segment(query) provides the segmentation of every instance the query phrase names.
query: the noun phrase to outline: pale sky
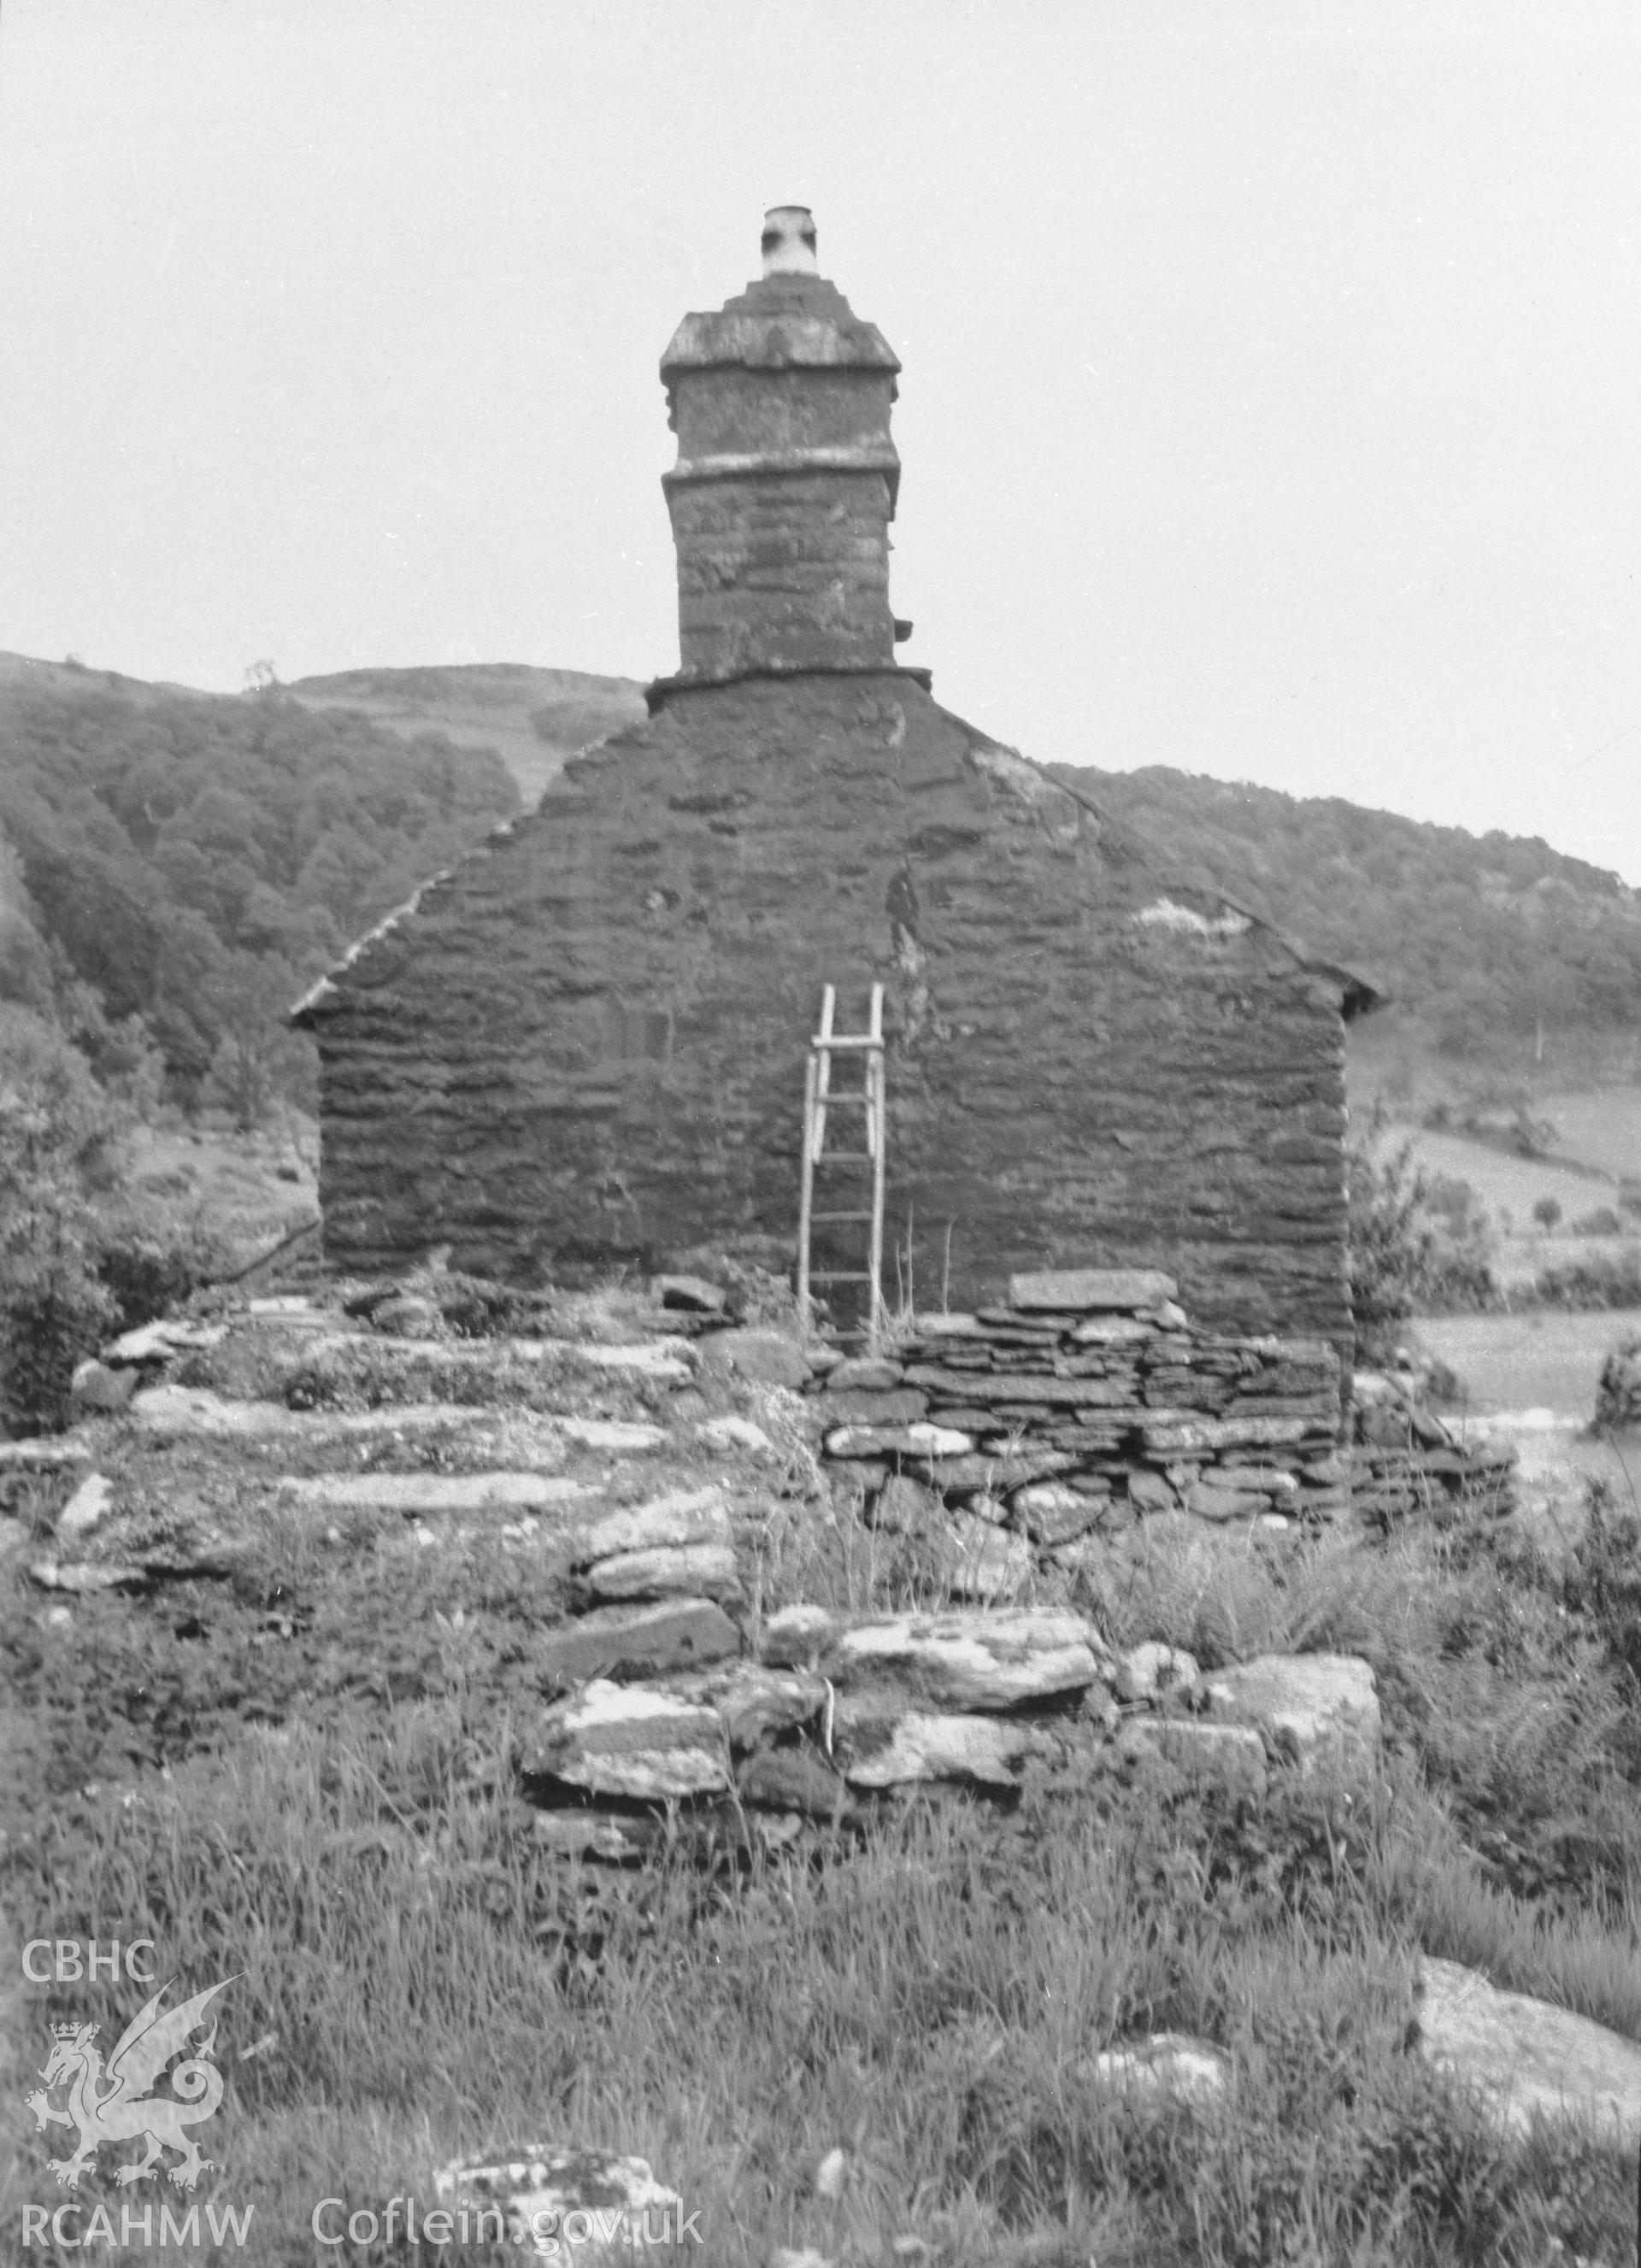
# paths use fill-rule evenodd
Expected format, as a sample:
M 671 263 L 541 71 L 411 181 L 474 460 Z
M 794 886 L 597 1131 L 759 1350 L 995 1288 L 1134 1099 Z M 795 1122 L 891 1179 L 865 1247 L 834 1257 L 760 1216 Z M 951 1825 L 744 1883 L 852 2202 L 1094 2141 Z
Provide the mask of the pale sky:
M 755 275 L 763 208 L 793 201 L 814 209 L 822 267 L 904 362 L 894 431 L 904 465 L 891 596 L 943 703 L 1034 757 L 1122 769 L 1152 762 L 1546 839 L 1641 883 L 1641 11 L 1624 4 L 1271 5 L 1247 0 L 0 0 L 0 648 L 230 690 L 264 657 L 285 677 L 365 666 L 500 659 L 650 677 L 677 666 L 673 551 L 659 475 L 673 453 L 656 364 L 681 313 L 717 306 Z

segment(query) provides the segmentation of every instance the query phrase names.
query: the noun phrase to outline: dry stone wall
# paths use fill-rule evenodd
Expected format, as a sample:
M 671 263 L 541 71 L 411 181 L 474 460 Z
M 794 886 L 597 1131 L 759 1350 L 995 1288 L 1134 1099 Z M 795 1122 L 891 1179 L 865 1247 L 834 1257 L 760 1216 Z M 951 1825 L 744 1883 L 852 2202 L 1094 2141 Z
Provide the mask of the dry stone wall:
M 536 812 L 500 833 L 359 949 L 305 1010 L 321 1049 L 326 1249 L 333 1263 L 363 1272 L 401 1267 L 445 1244 L 456 1265 L 513 1280 L 623 1262 L 651 1271 L 703 1245 L 790 1268 L 794 1253 L 804 1066 L 824 983 L 837 985 L 843 1019 L 860 1018 L 872 981 L 886 985 L 889 1293 L 975 1310 L 1001 1300 L 1012 1270 L 1081 1263 L 1166 1266 L 1201 1322 L 1221 1331 L 1314 1334 L 1350 1359 L 1343 1186 L 1343 982 L 1211 892 L 1167 874 L 1094 809 L 939 707 L 908 672 L 741 681 L 672 696 L 656 717 L 569 765 Z M 859 1265 L 843 1240 L 817 1247 L 816 1265 Z
M 1181 1511 L 1211 1522 L 1254 1521 L 1274 1528 L 1331 1521 L 1349 1502 L 1348 1469 L 1338 1451 L 1342 1403 L 1337 1355 L 1327 1341 L 1233 1338 L 1194 1328 L 1176 1302 L 1174 1280 L 1156 1271 L 1087 1270 L 1015 1276 L 1006 1306 L 923 1319 L 894 1359 L 843 1359 L 816 1383 L 826 1458 L 859 1490 L 867 1516 L 892 1527 L 916 1518 L 908 1483 L 943 1500 L 975 1547 L 971 1564 L 960 1556 L 957 1587 L 984 1590 L 990 1571 L 1035 1552 L 1061 1560 L 1079 1541 L 1158 1513 Z

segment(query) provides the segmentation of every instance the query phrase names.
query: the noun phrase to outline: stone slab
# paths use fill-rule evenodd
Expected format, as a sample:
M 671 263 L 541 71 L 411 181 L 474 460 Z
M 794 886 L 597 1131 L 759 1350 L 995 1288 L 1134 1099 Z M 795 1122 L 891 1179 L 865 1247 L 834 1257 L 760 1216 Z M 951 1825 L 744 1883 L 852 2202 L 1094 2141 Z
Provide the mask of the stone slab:
M 1380 1712 L 1372 1666 L 1354 1655 L 1321 1654 L 1265 1656 L 1208 1675 L 1203 1682 L 1211 1713 L 1220 1720 L 1255 1726 L 1307 1772 L 1327 1756 L 1351 1769 L 1371 1769 L 1377 1761 L 1380 1737 Z
M 727 1792 L 732 1782 L 722 1726 L 714 1710 L 674 1698 L 652 1686 L 622 1686 L 607 1680 L 593 1680 L 574 1699 L 554 1705 L 544 1712 L 524 1753 L 523 1768 L 529 1774 L 548 1775 L 596 1793 L 655 1800 Z
M 717 1485 L 671 1491 L 639 1503 L 610 1510 L 585 1526 L 577 1537 L 571 1565 L 579 1568 L 622 1554 L 666 1547 L 730 1544 L 732 1534 L 726 1500 Z
M 1154 1456 L 1181 1457 L 1198 1456 L 1229 1447 L 1272 1447 L 1299 1443 L 1318 1435 L 1319 1425 L 1304 1418 L 1207 1418 L 1186 1412 L 1146 1412 L 1138 1419 L 1139 1433 L 1146 1453 Z
M 1011 1276 L 1008 1294 L 1010 1307 L 1027 1312 L 1138 1311 L 1176 1298 L 1177 1285 L 1173 1278 L 1154 1270 L 1089 1270 L 1034 1271 Z
M 398 1512 L 408 1516 L 433 1516 L 495 1510 L 541 1512 L 569 1506 L 597 1492 L 585 1483 L 538 1473 L 497 1470 L 460 1474 L 430 1472 L 326 1476 L 312 1478 L 283 1478 L 279 1484 L 282 1493 L 302 1503 L 337 1509 L 371 1509 Z
M 846 1460 L 889 1456 L 942 1459 L 968 1455 L 975 1450 L 974 1438 L 968 1433 L 924 1423 L 902 1425 L 844 1425 L 827 1433 L 825 1444 L 828 1455 Z
M 1122 1381 L 1091 1376 L 1065 1376 L 1011 1370 L 999 1373 L 946 1370 L 936 1366 L 916 1365 L 908 1370 L 909 1382 L 955 1402 L 960 1396 L 978 1404 L 996 1403 L 1122 1410 L 1134 1406 L 1133 1392 Z
M 636 1550 L 612 1555 L 585 1569 L 580 1580 L 592 1597 L 607 1602 L 630 1601 L 696 1594 L 721 1601 L 738 1599 L 740 1588 L 733 1550 L 725 1543 L 700 1543 Z
M 827 1425 L 841 1425 L 878 1426 L 910 1425 L 923 1421 L 928 1415 L 928 1395 L 908 1386 L 880 1391 L 862 1389 L 831 1391 L 830 1381 L 819 1406 Z
M 697 1597 L 680 1597 L 652 1604 L 599 1608 L 536 1638 L 531 1663 L 545 1689 L 563 1689 L 592 1680 L 640 1677 L 701 1667 L 737 1654 L 741 1637 L 735 1624 L 715 1602 Z
M 970 1710 L 1007 1709 L 1025 1701 L 1083 1690 L 1115 1673 L 1113 1659 L 1093 1624 L 1063 1609 L 1015 1608 L 989 1612 L 981 1609 L 872 1617 L 838 1632 L 820 1667 L 840 1684 L 888 1678 L 924 1701 Z
M 1538 2119 L 1566 2119 L 1623 2148 L 1631 2158 L 1641 2145 L 1641 2045 L 1588 2018 L 1532 1997 L 1495 1988 L 1484 1976 L 1454 1962 L 1424 1956 L 1419 1961 L 1416 2021 L 1420 2054 L 1478 2093 L 1491 2123 L 1503 2132 L 1524 2137 Z
M 1093 2060 L 1093 2077 L 1100 2086 L 1116 2088 L 1133 2097 L 1152 2098 L 1169 2094 L 1204 2105 L 1216 2102 L 1227 2092 L 1229 2060 L 1210 2043 L 1181 2035 L 1165 2032 L 1128 2045 L 1102 2051 Z
M 30 1439 L 0 1443 L 0 1469 L 52 1470 L 91 1461 L 93 1452 L 88 1440 L 71 1439 Z
M 113 1484 L 102 1474 L 94 1472 L 84 1477 L 56 1519 L 55 1533 L 59 1542 L 74 1543 L 92 1532 L 107 1516 L 113 1505 Z
M 831 1394 L 862 1391 L 882 1392 L 901 1385 L 904 1373 L 901 1365 L 883 1356 L 848 1357 L 831 1366 L 824 1381 L 825 1390 Z

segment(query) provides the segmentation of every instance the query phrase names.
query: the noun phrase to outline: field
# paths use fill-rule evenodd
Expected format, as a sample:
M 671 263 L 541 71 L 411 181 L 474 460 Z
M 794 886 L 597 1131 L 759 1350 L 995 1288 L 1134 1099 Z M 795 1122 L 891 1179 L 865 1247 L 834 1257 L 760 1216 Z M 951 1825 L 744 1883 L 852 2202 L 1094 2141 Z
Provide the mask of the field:
M 1377 1147 L 1385 1157 L 1409 1143 L 1414 1161 L 1432 1182 L 1468 1185 L 1496 1241 L 1494 1272 L 1506 1288 L 1525 1288 L 1544 1270 L 1578 1261 L 1618 1258 L 1641 1242 L 1641 1217 L 1622 1204 L 1624 1181 L 1641 1182 L 1641 1087 L 1630 1086 L 1545 1094 L 1530 1101 L 1531 1116 L 1554 1128 L 1542 1156 L 1517 1155 L 1502 1141 L 1392 1119 L 1383 1129 Z M 1619 1227 L 1593 1234 L 1582 1226 L 1601 1211 L 1615 1214 Z M 1534 1208 L 1548 1202 L 1559 1207 L 1559 1217 L 1549 1230 L 1534 1219 Z M 1501 1137 L 1510 1114 L 1497 1113 Z M 1367 1106 L 1356 1102 L 1358 1117 Z
M 202 2260 L 408 2262 L 380 2243 L 319 2251 L 310 2218 L 321 2197 L 379 2216 L 389 2197 L 430 2198 L 438 2165 L 548 2140 L 641 2154 L 686 2201 L 710 2268 L 765 2268 L 786 2250 L 813 2268 L 1261 2268 L 1277 2261 L 1352 2268 L 1526 2268 L 1632 2257 L 1634 2160 L 1574 2133 L 1507 2135 L 1406 2046 L 1420 1954 L 1458 1961 L 1641 2040 L 1641 1756 L 1633 1703 L 1641 1615 L 1630 1540 L 1564 1504 L 1580 1550 L 1556 1567 L 1509 1519 L 1290 1539 L 1145 1521 L 1071 1594 L 1115 1648 L 1162 1639 L 1211 1667 L 1284 1651 L 1358 1653 L 1372 1664 L 1385 1721 L 1383 1761 L 1370 1785 L 1279 1769 L 1258 1801 L 1163 1764 L 1101 1756 L 1004 1798 L 911 1793 L 863 1822 L 828 1827 L 766 1813 L 703 1837 L 673 1805 L 654 1855 L 629 1865 L 566 1859 L 539 1836 L 521 1766 L 543 1698 L 534 1653 L 562 1612 L 552 1526 L 298 1510 L 280 1476 L 460 1470 L 446 1438 L 394 1429 L 391 1396 L 375 1410 L 390 1430 L 342 1437 L 324 1409 L 285 1408 L 278 1437 L 157 1436 L 121 1419 L 92 1436 L 121 1537 L 163 1540 L 164 1580 L 98 1591 L 44 1593 L 26 1572 L 72 1483 L 13 1475 L 4 1485 L 26 1542 L 0 1569 L 0 1651 L 6 1662 L 4 1907 L 16 1938 L 152 1938 L 189 1990 L 232 1976 L 217 2056 L 227 2080 L 204 2196 L 256 2215 L 252 2250 L 202 2248 Z M 649 1420 L 658 1445 L 618 1452 L 556 1448 L 543 1467 L 622 1503 L 715 1475 L 748 1510 L 755 1598 L 901 1608 L 806 1458 L 794 1398 L 754 1386 L 668 1391 L 537 1381 L 515 1403 L 477 1367 L 451 1423 L 521 1429 Z M 1221 2098 L 1130 2095 L 1096 2074 L 1100 2051 L 1158 2031 L 1194 2035 L 1225 2058 L 1233 2082 Z M 17 1947 L 5 1951 L 12 2098 L 29 2086 L 53 2021 L 85 2013 L 85 1991 L 18 1982 Z M 693 1428 L 715 1406 L 764 1427 L 780 1461 L 706 1457 Z M 31 2132 L 4 2179 L 0 2227 L 60 2199 Z M 271 1358 L 230 1344 L 188 1376 L 266 1398 Z M 108 2168 L 82 2196 L 120 2213 Z

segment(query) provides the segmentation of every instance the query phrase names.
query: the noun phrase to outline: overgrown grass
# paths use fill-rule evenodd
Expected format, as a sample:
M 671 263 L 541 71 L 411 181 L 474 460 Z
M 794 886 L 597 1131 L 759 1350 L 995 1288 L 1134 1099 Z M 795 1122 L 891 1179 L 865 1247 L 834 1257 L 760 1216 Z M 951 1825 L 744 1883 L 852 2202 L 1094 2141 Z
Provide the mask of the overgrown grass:
M 267 1528 L 252 1616 L 282 1612 L 352 1649 L 360 1677 L 317 1701 L 293 1685 L 276 1726 L 221 1712 L 212 1743 L 160 1745 L 88 1797 L 68 1781 L 15 1815 L 0 1868 L 20 1936 L 155 1938 L 164 1970 L 192 1989 L 233 1974 L 219 2050 L 229 2095 L 212 2129 L 224 2198 L 255 2204 L 261 2259 L 311 2261 L 307 2217 L 319 2197 L 430 2198 L 438 2162 L 540 2138 L 638 2153 L 699 2212 L 706 2260 L 737 2268 L 787 2242 L 846 2262 L 1071 2264 L 1488 2263 L 1540 2268 L 1553 2246 L 1615 2264 L 1630 2257 L 1634 2168 L 1565 2135 L 1508 2145 L 1403 2049 L 1418 1951 L 1460 1960 L 1641 2037 L 1641 1862 L 1630 1660 L 1636 1542 L 1608 1515 L 1588 1525 L 1571 1584 L 1487 1522 L 1369 1541 L 1226 1538 L 1178 1521 L 1142 1524 L 1077 1594 L 1115 1646 L 1159 1637 L 1215 1663 L 1273 1650 L 1348 1649 L 1373 1661 L 1386 1715 L 1386 1768 L 1371 1793 L 1277 1777 L 1259 1807 L 1103 1754 L 1031 1780 L 1012 1808 L 961 1800 L 891 1806 L 867 1831 L 770 1853 L 732 1826 L 698 1837 L 683 1812 L 660 1859 L 632 1870 L 567 1864 L 538 1845 L 516 1770 L 533 1710 L 527 1638 L 554 1586 L 529 1588 L 530 1555 L 411 1549 L 390 1525 L 349 1527 L 340 1550 L 297 1523 Z M 873 1541 L 846 1506 L 796 1508 L 806 1476 L 794 1466 L 792 1510 L 770 1512 L 767 1593 L 882 1603 Z M 1100 2049 L 1160 2029 L 1201 2035 L 1230 2057 L 1234 2079 L 1220 2109 L 1127 2102 L 1095 2080 Z M 40 1639 L 36 1709 L 91 1708 L 144 1609 L 106 1602 Z M 25 1987 L 13 2011 L 30 2066 L 50 2020 L 88 2012 L 85 1988 Z M 13 2230 L 21 2198 L 57 2201 L 32 2148 L 0 2210 Z M 842 2198 L 814 2195 L 816 2164 L 835 2145 L 848 2154 Z M 1577 1828 L 1580 1880 L 1556 1875 L 1556 1837 Z M 395 1687 L 392 1648 L 438 1669 Z

